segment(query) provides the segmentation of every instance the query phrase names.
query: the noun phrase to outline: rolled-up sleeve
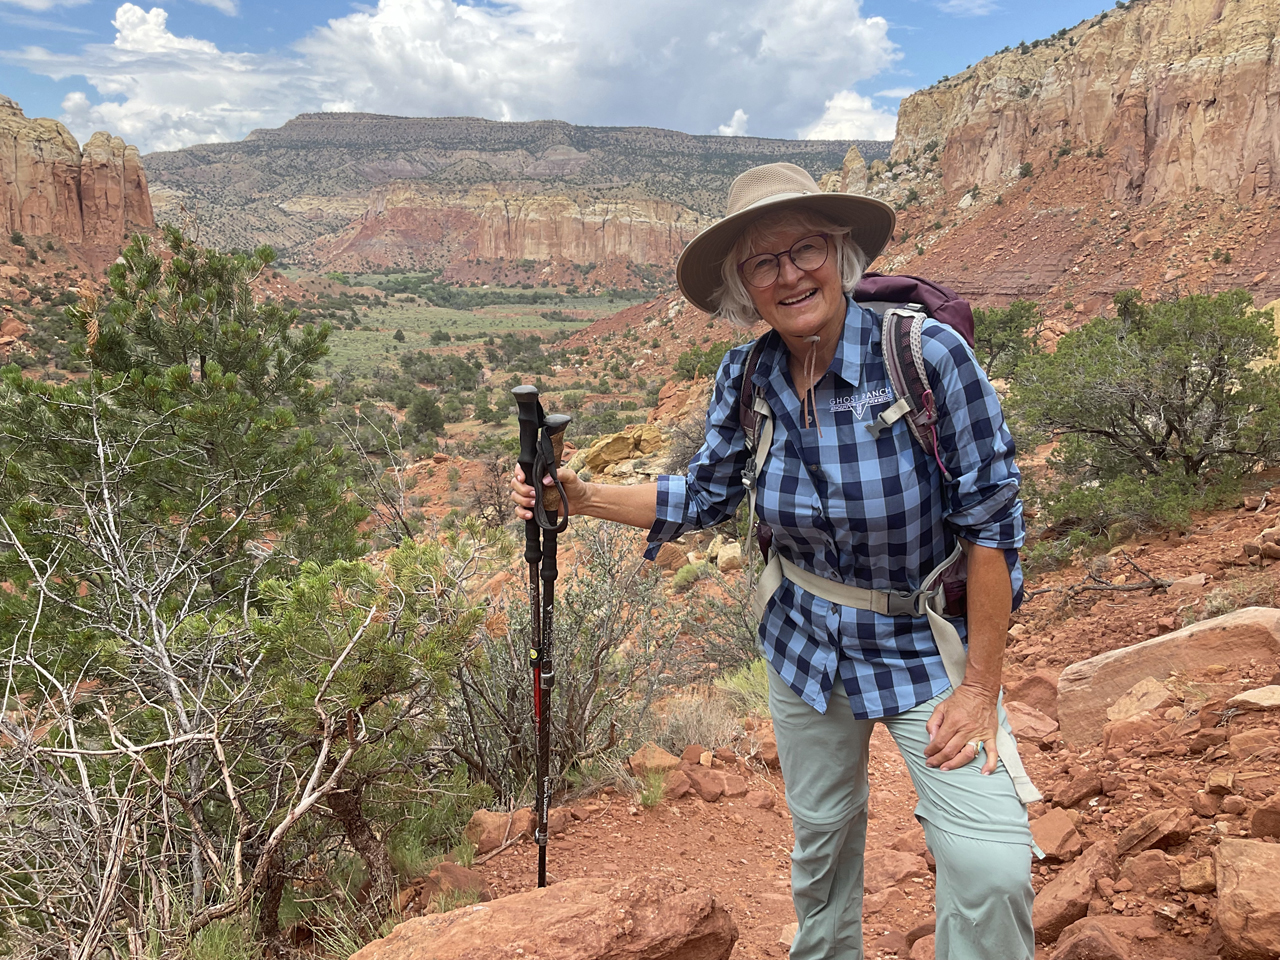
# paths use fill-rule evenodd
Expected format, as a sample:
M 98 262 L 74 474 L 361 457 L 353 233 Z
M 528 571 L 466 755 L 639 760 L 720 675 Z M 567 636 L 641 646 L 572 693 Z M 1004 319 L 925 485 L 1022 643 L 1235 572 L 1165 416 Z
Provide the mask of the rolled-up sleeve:
M 953 479 L 944 482 L 946 523 L 956 535 L 976 545 L 1014 551 L 1023 544 L 1025 534 L 1019 489 L 1021 476 L 1014 459 L 1015 445 L 1008 430 L 997 394 L 965 342 L 952 329 L 931 320 L 923 328 L 923 353 L 938 407 L 938 451 Z
M 705 442 L 689 465 L 687 476 L 660 476 L 657 481 L 656 520 L 648 535 L 649 545 L 645 557 L 654 560 L 661 544 L 672 540 L 689 530 L 710 527 L 730 519 L 736 511 L 745 492 L 740 480 L 748 457 L 738 409 L 739 387 L 750 345 L 743 345 L 728 352 L 718 370 L 705 424 Z

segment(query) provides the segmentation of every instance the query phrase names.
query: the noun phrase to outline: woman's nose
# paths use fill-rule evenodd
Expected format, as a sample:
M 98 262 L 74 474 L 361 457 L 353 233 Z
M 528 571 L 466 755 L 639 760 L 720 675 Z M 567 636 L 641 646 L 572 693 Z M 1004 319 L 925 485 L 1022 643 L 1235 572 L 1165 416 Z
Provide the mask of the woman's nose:
M 787 285 L 796 282 L 804 272 L 804 271 L 797 267 L 789 255 L 785 254 L 779 258 L 779 271 L 778 284 Z

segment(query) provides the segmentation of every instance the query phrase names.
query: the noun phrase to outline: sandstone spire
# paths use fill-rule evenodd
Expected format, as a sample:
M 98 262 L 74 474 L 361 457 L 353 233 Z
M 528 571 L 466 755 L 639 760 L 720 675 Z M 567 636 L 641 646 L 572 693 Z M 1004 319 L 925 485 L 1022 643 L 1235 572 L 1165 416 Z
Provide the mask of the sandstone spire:
M 27 119 L 16 102 L 0 95 L 0 227 L 7 232 L 15 230 L 35 236 L 52 235 L 72 244 L 118 245 L 134 230 L 152 228 L 154 221 L 146 180 L 136 148 L 101 131 L 92 136 L 83 150 L 63 124 L 46 118 Z

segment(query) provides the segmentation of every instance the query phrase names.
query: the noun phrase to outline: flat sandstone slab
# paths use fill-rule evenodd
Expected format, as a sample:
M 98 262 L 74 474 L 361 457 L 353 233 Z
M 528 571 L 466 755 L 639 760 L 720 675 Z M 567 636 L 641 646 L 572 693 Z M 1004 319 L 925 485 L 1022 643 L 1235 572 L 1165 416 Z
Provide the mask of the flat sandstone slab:
M 1111 651 L 1066 667 L 1058 681 L 1058 714 L 1063 738 L 1074 745 L 1086 745 L 1100 741 L 1107 718 L 1107 709 L 1139 682 L 1149 677 L 1164 681 L 1173 671 L 1197 671 L 1209 665 L 1247 661 L 1251 658 L 1274 662 L 1280 655 L 1280 609 L 1251 607 L 1199 623 L 1141 643 Z
M 738 937 L 737 925 L 708 889 L 691 889 L 679 881 L 658 878 L 614 879 L 586 878 L 561 881 L 550 886 L 435 915 L 411 919 L 396 926 L 389 936 L 362 947 L 350 960 L 492 960 L 496 957 L 538 957 L 577 960 L 727 960 Z

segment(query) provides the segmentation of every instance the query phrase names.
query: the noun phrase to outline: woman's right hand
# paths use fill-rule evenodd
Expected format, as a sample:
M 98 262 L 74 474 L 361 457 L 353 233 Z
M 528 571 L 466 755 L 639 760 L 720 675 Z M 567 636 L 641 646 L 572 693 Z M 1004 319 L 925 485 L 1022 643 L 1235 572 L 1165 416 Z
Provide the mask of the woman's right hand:
M 557 476 L 564 490 L 569 516 L 581 514 L 588 497 L 588 484 L 581 480 L 575 471 L 567 467 L 560 467 Z M 534 495 L 534 487 L 527 483 L 522 468 L 517 463 L 514 475 L 510 483 L 511 499 L 516 503 L 516 514 L 521 519 L 527 521 L 533 519 Z M 552 480 L 549 474 L 544 479 L 544 486 L 552 487 Z

